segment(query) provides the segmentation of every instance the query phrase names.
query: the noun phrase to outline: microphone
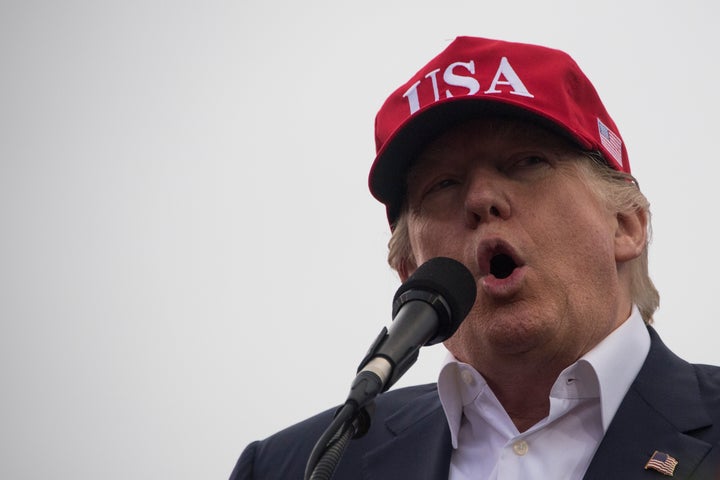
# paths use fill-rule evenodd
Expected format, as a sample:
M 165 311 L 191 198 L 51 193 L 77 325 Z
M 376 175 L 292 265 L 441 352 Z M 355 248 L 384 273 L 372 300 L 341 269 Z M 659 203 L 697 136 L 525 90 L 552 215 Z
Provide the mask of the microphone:
M 441 342 L 451 337 L 472 308 L 476 297 L 476 282 L 469 270 L 461 262 L 445 257 L 436 257 L 421 265 L 398 289 L 393 300 L 393 321 L 389 330 L 384 327 L 361 362 L 346 403 L 350 403 L 356 408 L 361 408 L 379 394 L 389 389 L 417 360 L 420 347 Z
M 375 397 L 390 388 L 416 361 L 420 347 L 441 342 L 453 335 L 474 304 L 476 295 L 476 283 L 471 273 L 461 262 L 448 258 L 436 257 L 421 265 L 396 292 L 393 301 L 393 321 L 390 330 L 384 327 L 361 363 L 346 402 L 337 410 L 332 421 L 315 445 L 306 465 L 304 480 L 326 480 L 330 479 L 350 439 L 359 438 L 369 431 Z

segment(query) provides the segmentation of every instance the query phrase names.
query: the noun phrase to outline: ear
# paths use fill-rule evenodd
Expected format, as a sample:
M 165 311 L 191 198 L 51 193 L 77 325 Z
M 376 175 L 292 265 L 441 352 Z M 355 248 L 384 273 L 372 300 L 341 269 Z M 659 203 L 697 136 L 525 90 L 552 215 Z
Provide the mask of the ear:
M 640 256 L 647 243 L 647 225 L 648 223 L 647 212 L 640 209 L 630 212 L 625 212 L 617 213 L 616 217 L 617 221 L 617 229 L 615 235 L 615 257 L 617 263 L 626 262 Z

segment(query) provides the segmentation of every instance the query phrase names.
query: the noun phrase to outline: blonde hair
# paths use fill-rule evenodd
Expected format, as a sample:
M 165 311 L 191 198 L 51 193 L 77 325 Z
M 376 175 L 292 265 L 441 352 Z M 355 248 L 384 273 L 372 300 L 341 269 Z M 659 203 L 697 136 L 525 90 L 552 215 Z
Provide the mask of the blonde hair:
M 580 177 L 597 197 L 610 210 L 619 213 L 643 212 L 647 219 L 647 241 L 640 255 L 626 263 L 630 276 L 630 293 L 632 302 L 637 306 L 646 324 L 652 324 L 653 315 L 659 305 L 659 294 L 649 276 L 648 265 L 648 247 L 651 236 L 651 218 L 649 201 L 640 190 L 638 183 L 630 174 L 618 171 L 608 166 L 600 152 L 582 152 L 574 163 L 577 167 Z M 414 270 L 417 266 L 410 242 L 408 228 L 408 208 L 406 203 L 395 223 L 389 243 L 388 264 L 398 272 Z

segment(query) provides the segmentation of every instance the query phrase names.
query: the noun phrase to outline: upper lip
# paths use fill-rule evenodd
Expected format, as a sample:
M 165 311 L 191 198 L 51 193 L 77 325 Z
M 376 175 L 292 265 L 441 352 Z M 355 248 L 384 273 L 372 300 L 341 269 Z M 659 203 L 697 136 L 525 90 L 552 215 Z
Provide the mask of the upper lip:
M 477 259 L 480 277 L 483 277 L 492 274 L 494 275 L 493 268 L 493 260 L 505 256 L 510 258 L 514 264 L 514 269 L 524 265 L 524 261 L 510 244 L 504 240 L 498 237 L 483 239 L 478 248 Z

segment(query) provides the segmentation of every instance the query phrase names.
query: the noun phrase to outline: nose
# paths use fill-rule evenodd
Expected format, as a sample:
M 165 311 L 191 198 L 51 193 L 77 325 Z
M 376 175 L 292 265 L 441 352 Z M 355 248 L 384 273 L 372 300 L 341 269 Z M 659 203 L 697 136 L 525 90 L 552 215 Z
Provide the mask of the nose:
M 485 171 L 473 174 L 467 185 L 464 202 L 466 224 L 470 228 L 477 228 L 480 224 L 498 220 L 507 220 L 511 214 L 511 207 L 508 195 L 507 185 L 495 175 L 485 170 Z

